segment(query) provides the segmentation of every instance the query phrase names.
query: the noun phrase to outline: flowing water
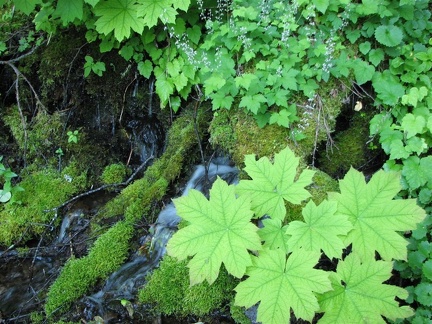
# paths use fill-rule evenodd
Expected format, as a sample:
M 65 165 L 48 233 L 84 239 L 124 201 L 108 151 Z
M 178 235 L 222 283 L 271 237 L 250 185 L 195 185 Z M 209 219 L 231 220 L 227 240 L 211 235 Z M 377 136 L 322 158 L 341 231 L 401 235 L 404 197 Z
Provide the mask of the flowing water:
M 58 274 L 58 270 L 69 255 L 69 248 L 72 249 L 71 240 L 85 240 L 86 236 L 85 231 L 89 224 L 89 217 L 99 210 L 113 194 L 108 192 L 97 197 L 93 195 L 77 202 L 64 216 L 57 236 L 51 245 L 21 256 L 16 251 L 1 254 L 0 269 L 0 324 L 3 320 L 7 323 L 27 323 L 30 312 L 43 306 L 43 299 L 44 293 Z M 138 251 L 131 256 L 130 260 L 108 278 L 101 290 L 82 299 L 74 308 L 74 313 L 70 316 L 78 320 L 84 319 L 88 321 L 97 318 L 102 318 L 106 322 L 130 322 L 131 309 L 122 305 L 122 301 L 134 301 L 138 288 L 144 286 L 146 275 L 157 266 L 165 251 L 166 243 L 175 231 L 180 219 L 172 202 L 161 211 L 156 222 L 150 230 L 150 234 L 140 239 L 140 246 L 150 245 L 148 253 L 143 254 Z M 218 175 L 229 183 L 237 183 L 238 170 L 223 159 L 216 159 L 207 166 L 198 165 L 181 193 L 186 196 L 190 189 L 196 189 L 207 195 L 212 184 Z M 85 250 L 87 246 L 83 244 L 81 249 Z M 38 257 L 32 257 L 37 252 Z M 72 251 L 77 255 L 79 251 Z
M 102 289 L 98 292 L 81 300 L 83 305 L 82 314 L 85 314 L 86 320 L 91 320 L 98 316 L 106 322 L 111 320 L 128 317 L 127 309 L 122 305 L 122 301 L 133 301 L 136 295 L 137 289 L 145 284 L 145 278 L 148 273 L 157 266 L 160 260 L 165 253 L 165 248 L 169 239 L 175 231 L 180 218 L 177 214 L 173 203 L 169 203 L 161 212 L 151 230 L 151 235 L 141 238 L 141 246 L 147 241 L 151 242 L 148 255 L 141 255 L 138 251 L 133 255 L 130 261 L 126 263 L 117 271 L 110 276 Z M 225 159 L 219 159 L 211 163 L 206 167 L 202 165 L 197 166 L 194 172 L 183 190 L 183 195 L 187 195 L 188 191 L 192 189 L 198 190 L 207 195 L 212 183 L 215 181 L 217 176 L 230 183 L 237 183 L 238 169 L 229 165 Z

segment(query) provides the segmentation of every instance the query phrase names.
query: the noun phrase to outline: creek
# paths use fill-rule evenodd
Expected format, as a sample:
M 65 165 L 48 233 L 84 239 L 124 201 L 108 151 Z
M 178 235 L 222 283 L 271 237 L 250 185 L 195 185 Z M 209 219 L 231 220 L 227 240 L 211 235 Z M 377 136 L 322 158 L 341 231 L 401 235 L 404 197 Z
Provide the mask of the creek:
M 113 193 L 103 192 L 79 200 L 64 216 L 56 237 L 50 246 L 38 249 L 36 259 L 29 253 L 22 257 L 16 252 L 9 252 L 2 255 L 2 261 L 0 265 L 0 309 L 5 323 L 27 323 L 29 313 L 42 307 L 44 294 L 58 274 L 61 267 L 71 253 L 80 255 L 84 253 L 85 245 L 72 245 L 71 241 L 86 241 L 85 233 L 91 216 L 96 215 L 98 211 L 109 199 L 113 197 Z M 139 249 L 131 254 L 127 262 L 123 265 L 107 279 L 100 290 L 84 297 L 75 304 L 70 313 L 66 315 L 72 321 L 88 321 L 102 319 L 104 323 L 120 322 L 125 323 L 132 323 L 153 322 L 152 315 L 143 315 L 142 306 L 135 305 L 135 297 L 138 289 L 145 284 L 147 274 L 155 268 L 164 254 L 166 244 L 176 229 L 180 219 L 176 212 L 174 204 L 170 202 L 160 213 L 155 224 L 151 225 L 147 235 L 137 239 L 140 247 L 149 246 L 145 253 Z M 207 165 L 198 165 L 183 188 L 182 195 L 186 195 L 192 189 L 198 190 L 208 196 L 209 190 L 212 184 L 218 176 L 231 184 L 237 182 L 238 170 L 223 158 L 215 158 Z

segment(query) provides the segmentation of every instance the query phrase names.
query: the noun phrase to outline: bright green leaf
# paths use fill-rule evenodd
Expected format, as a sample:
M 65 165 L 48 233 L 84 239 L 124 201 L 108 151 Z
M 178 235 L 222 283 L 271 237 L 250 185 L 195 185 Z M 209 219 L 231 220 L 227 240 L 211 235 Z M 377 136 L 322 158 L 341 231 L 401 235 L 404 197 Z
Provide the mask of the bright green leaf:
M 380 171 L 376 172 L 367 184 L 362 173 L 351 168 L 340 183 L 340 193 L 329 193 L 329 200 L 338 202 L 338 213 L 346 215 L 355 228 L 349 233 L 344 241 L 346 245 L 352 244 L 352 251 L 358 254 L 361 260 L 374 260 L 376 250 L 383 260 L 399 259 L 406 260 L 407 255 L 407 241 L 399 232 L 415 229 L 417 223 L 424 219 L 426 213 L 416 203 L 416 199 L 392 200 L 401 189 L 399 173 Z
M 415 154 L 420 155 L 422 153 L 427 151 L 428 147 L 427 143 L 426 143 L 425 139 L 420 137 L 415 136 L 413 137 L 412 137 L 406 141 L 406 150 L 412 152 L 417 153 Z
M 220 108 L 224 108 L 229 110 L 231 107 L 234 99 L 233 98 L 233 97 L 222 92 L 217 92 L 211 96 L 212 102 L 212 109 L 215 110 L 219 109 Z
M 93 7 L 98 3 L 101 1 L 99 0 L 84 0 L 84 2 L 89 4 Z
M 83 0 L 76 0 L 72 1 L 68 0 L 58 0 L 56 9 L 54 13 L 54 15 L 56 15 L 60 17 L 62 21 L 64 26 L 66 26 L 69 22 L 73 22 L 76 18 L 81 20 L 83 16 Z
M 376 28 L 375 33 L 375 37 L 378 42 L 384 45 L 389 47 L 393 47 L 398 45 L 402 42 L 403 34 L 402 30 L 398 27 L 393 25 L 381 25 Z
M 226 81 L 226 80 L 222 75 L 218 74 L 212 74 L 212 76 L 204 81 L 205 94 L 209 96 L 212 92 L 216 92 L 225 85 Z
M 387 105 L 394 106 L 398 101 L 405 93 L 405 87 L 401 84 L 396 76 L 392 75 L 390 71 L 386 70 L 382 73 L 375 73 L 372 79 L 372 83 L 375 90 L 379 98 L 383 103 Z
M 357 60 L 353 62 L 353 66 L 354 74 L 356 81 L 359 85 L 361 85 L 371 80 L 375 72 L 375 68 L 371 65 L 364 61 L 360 60 Z
M 290 310 L 292 309 L 296 317 L 311 321 L 319 307 L 315 293 L 322 293 L 331 289 L 328 273 L 314 268 L 319 258 L 320 253 L 299 250 L 292 253 L 287 259 L 284 251 L 279 249 L 277 250 L 263 250 L 258 257 L 253 257 L 253 266 L 248 268 L 247 272 L 248 278 L 239 284 L 235 289 L 237 293 L 235 299 L 235 304 L 239 306 L 250 307 L 259 302 L 257 320 L 262 323 L 273 324 L 290 323 Z
M 175 18 L 177 14 L 176 10 L 172 6 L 173 1 L 165 0 L 139 0 L 138 11 L 138 15 L 144 17 L 143 23 L 150 28 L 157 25 L 159 19 L 166 24 L 175 22 Z
M 249 73 L 245 73 L 235 78 L 235 83 L 238 88 L 241 87 L 242 87 L 247 90 L 249 89 L 250 84 L 256 80 L 257 78 L 258 77 L 254 74 Z
M 333 290 L 325 293 L 318 297 L 321 308 L 324 312 L 324 316 L 318 321 L 319 324 L 370 323 L 378 324 L 379 323 L 385 324 L 387 322 L 381 317 L 383 316 L 394 321 L 398 318 L 406 318 L 413 315 L 412 309 L 407 306 L 399 307 L 399 302 L 394 298 L 405 299 L 408 295 L 407 291 L 400 287 L 384 284 L 382 283 L 391 278 L 392 262 L 376 261 L 372 258 L 368 258 L 363 261 L 353 253 L 346 257 L 344 261 L 339 261 L 337 268 L 337 273 L 331 277 Z
M 208 201 L 203 194 L 192 188 L 187 195 L 173 200 L 179 216 L 188 222 L 187 226 L 182 228 L 172 236 L 167 246 L 168 254 L 182 260 L 189 256 L 193 256 L 189 263 L 191 285 L 207 280 L 210 284 L 214 282 L 218 276 L 221 265 L 223 262 L 228 272 L 234 276 L 240 278 L 245 274 L 246 268 L 252 264 L 251 257 L 247 250 L 261 250 L 260 238 L 257 233 L 258 228 L 250 222 L 253 214 L 250 208 L 250 199 L 245 196 L 237 198 L 234 191 L 234 186 L 230 186 L 219 177 L 214 183 L 210 191 L 210 197 Z
M 324 14 L 326 11 L 329 5 L 329 0 L 314 0 L 312 1 L 315 6 L 320 12 Z
M 191 1 L 189 0 L 176 0 L 172 1 L 172 3 L 175 9 L 179 9 L 185 11 L 189 8 Z
M 383 61 L 384 57 L 384 51 L 380 48 L 376 49 L 371 49 L 368 55 L 369 61 L 375 66 L 376 66 Z
M 304 170 L 298 177 L 297 181 L 295 181 L 299 160 L 288 147 L 275 155 L 273 165 L 267 157 L 263 157 L 256 161 L 254 155 L 245 155 L 245 167 L 244 169 L 253 180 L 241 180 L 237 187 L 237 192 L 240 196 L 245 195 L 251 198 L 253 209 L 258 217 L 268 214 L 273 219 L 285 220 L 286 210 L 284 200 L 288 201 L 295 204 L 299 204 L 311 195 L 304 187 L 308 185 L 312 182 L 312 178 L 315 172 L 310 170 Z
M 28 15 L 32 12 L 33 12 L 37 4 L 42 4 L 43 1 L 41 0 L 14 0 L 13 2 L 17 10 L 19 10 Z
M 424 117 L 419 115 L 414 115 L 410 113 L 408 113 L 403 117 L 401 125 L 406 134 L 406 136 L 408 139 L 414 136 L 423 132 L 423 129 L 426 125 L 426 121 Z
M 239 104 L 239 107 L 243 107 L 255 114 L 258 114 L 262 106 L 262 104 L 267 102 L 267 99 L 261 94 L 257 94 L 252 96 L 248 95 L 244 96 L 241 100 Z
M 304 222 L 300 221 L 291 221 L 288 225 L 287 233 L 290 237 L 288 241 L 289 252 L 301 248 L 308 251 L 323 252 L 330 258 L 341 258 L 343 249 L 346 247 L 341 238 L 345 235 L 352 229 L 352 225 L 348 220 L 347 215 L 336 214 L 337 208 L 337 203 L 333 201 L 328 201 L 324 200 L 319 206 L 315 205 L 313 201 L 309 201 L 302 211 Z
M 145 60 L 144 62 L 142 61 L 139 62 L 137 67 L 140 74 L 146 78 L 149 79 L 153 70 L 153 66 L 151 61 L 149 60 Z
M 113 31 L 115 38 L 119 41 L 129 37 L 131 29 L 140 34 L 142 33 L 145 25 L 143 18 L 137 16 L 138 6 L 134 0 L 107 0 L 98 3 L 98 4 L 94 9 L 95 15 L 100 16 L 95 23 L 96 29 L 99 33 L 106 35 Z
M 264 242 L 263 246 L 273 250 L 280 249 L 286 253 L 288 253 L 288 246 L 287 244 L 289 236 L 286 233 L 287 225 L 282 226 L 281 221 L 277 219 L 265 219 L 261 222 L 263 223 L 263 227 L 259 229 L 258 233 L 261 238 Z
M 359 49 L 362 54 L 365 55 L 371 50 L 371 43 L 369 41 L 365 41 L 367 42 L 364 42 L 359 45 Z
M 170 96 L 173 94 L 174 90 L 174 86 L 171 79 L 167 79 L 164 75 L 160 75 L 157 79 L 155 83 L 156 89 L 156 93 L 159 97 L 161 99 L 162 105 L 166 105 L 168 101 Z

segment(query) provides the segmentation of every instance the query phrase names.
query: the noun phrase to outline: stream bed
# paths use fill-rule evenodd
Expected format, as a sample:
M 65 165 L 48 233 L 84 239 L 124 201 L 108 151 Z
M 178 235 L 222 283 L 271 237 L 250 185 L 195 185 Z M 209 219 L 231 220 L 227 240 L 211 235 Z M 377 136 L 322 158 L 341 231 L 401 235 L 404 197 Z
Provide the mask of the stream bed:
M 73 207 L 64 216 L 57 236 L 49 247 L 45 247 L 25 253 L 21 256 L 14 250 L 0 254 L 2 259 L 0 263 L 0 323 L 29 323 L 29 314 L 33 311 L 42 309 L 44 301 L 44 296 L 50 285 L 57 276 L 62 265 L 71 254 L 78 255 L 83 255 L 86 248 L 85 244 L 71 244 L 72 241 L 85 240 L 85 232 L 89 224 L 89 217 L 95 214 L 109 199 L 113 197 L 113 193 L 99 193 L 76 202 Z M 137 290 L 145 284 L 147 274 L 155 268 L 165 253 L 166 243 L 175 231 L 180 220 L 171 201 L 160 213 L 155 224 L 149 228 L 148 235 L 138 238 L 140 246 L 150 245 L 146 254 L 138 250 L 132 253 L 128 261 L 115 272 L 110 275 L 100 290 L 83 297 L 71 308 L 71 312 L 65 316 L 74 321 L 101 321 L 105 323 L 136 323 L 161 322 L 160 318 L 156 319 L 144 314 L 142 309 L 146 305 L 136 305 L 135 301 Z M 207 195 L 212 184 L 218 176 L 222 178 L 230 184 L 238 181 L 238 169 L 230 165 L 229 160 L 222 158 L 216 158 L 206 166 L 198 165 L 182 190 L 182 195 L 187 195 L 189 190 L 196 189 Z M 37 257 L 31 257 L 36 253 Z

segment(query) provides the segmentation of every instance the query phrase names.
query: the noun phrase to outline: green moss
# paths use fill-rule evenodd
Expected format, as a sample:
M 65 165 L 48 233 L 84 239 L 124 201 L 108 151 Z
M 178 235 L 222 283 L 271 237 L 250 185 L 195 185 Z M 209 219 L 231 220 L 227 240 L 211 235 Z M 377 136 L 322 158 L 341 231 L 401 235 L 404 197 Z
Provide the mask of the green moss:
M 115 163 L 117 164 L 111 164 L 106 167 L 105 168 L 101 176 L 101 179 L 102 183 L 107 184 L 111 184 L 120 183 L 125 180 L 125 178 L 127 174 L 128 169 L 125 165 L 120 163 Z
M 32 165 L 47 165 L 54 167 L 57 165 L 57 159 L 54 154 L 56 149 L 62 145 L 65 141 L 63 137 L 63 124 L 61 115 L 57 112 L 50 114 L 45 113 L 41 111 L 34 117 L 30 121 L 26 121 L 26 130 L 27 136 L 26 138 L 21 118 L 17 106 L 12 106 L 3 117 L 3 121 L 9 128 L 22 154 L 25 153 L 27 161 L 32 161 Z
M 107 204 L 103 212 L 103 217 L 111 217 L 121 215 L 125 215 L 125 220 L 118 223 L 97 239 L 88 256 L 67 262 L 58 279 L 54 282 L 49 291 L 45 309 L 48 315 L 54 312 L 61 313 L 75 300 L 85 293 L 100 279 L 104 278 L 122 264 L 127 255 L 129 239 L 133 236 L 133 224 L 145 217 L 149 221 L 152 208 L 155 202 L 160 200 L 165 194 L 170 182 L 179 176 L 183 165 L 187 161 L 190 151 L 194 149 L 197 140 L 195 134 L 192 116 L 187 114 L 176 120 L 169 131 L 167 148 L 163 155 L 152 164 L 146 171 L 143 178 L 135 181 L 127 187 L 115 198 Z M 201 114 L 199 122 L 202 126 L 205 122 L 205 118 Z
M 170 183 L 180 176 L 183 166 L 190 158 L 189 152 L 195 149 L 197 140 L 194 128 L 193 116 L 188 113 L 176 119 L 168 133 L 168 144 L 164 154 L 151 165 L 146 171 L 143 178 L 135 181 L 122 191 L 120 195 L 108 203 L 104 210 L 104 217 L 110 217 L 124 214 L 128 220 L 133 221 L 140 219 L 145 214 L 148 222 L 154 222 L 155 214 L 151 215 L 150 213 L 155 202 L 160 201 L 165 194 Z M 199 114 L 198 119 L 198 124 L 200 128 L 204 128 L 207 116 L 203 114 Z
M 353 117 L 350 123 L 350 127 L 346 130 L 339 133 L 335 136 L 335 144 L 332 150 L 327 152 L 320 157 L 319 162 L 320 169 L 326 172 L 333 177 L 338 178 L 342 178 L 351 166 L 358 169 L 366 165 L 371 155 L 367 142 L 369 138 L 369 121 L 371 117 L 371 114 L 361 113 L 356 113 Z
M 235 305 L 231 305 L 230 310 L 231 316 L 235 323 L 242 324 L 250 324 L 252 323 L 250 319 L 245 315 L 245 309 L 244 307 L 240 307 Z
M 95 284 L 97 280 L 106 278 L 109 274 L 117 269 L 122 262 L 127 258 L 129 242 L 133 232 L 133 225 L 127 222 L 118 222 L 105 233 L 98 238 L 87 256 L 80 259 L 70 259 L 65 265 L 57 279 L 49 289 L 45 306 L 45 312 L 49 315 L 59 311 L 60 312 L 66 308 L 74 301 L 87 292 L 89 287 Z
M 86 173 L 79 174 L 75 168 L 71 167 L 70 169 L 72 176 L 68 177 L 51 168 L 40 171 L 34 172 L 29 175 L 25 176 L 19 185 L 24 188 L 24 191 L 16 193 L 16 199 L 22 203 L 18 205 L 5 204 L 5 208 L 0 211 L 0 244 L 9 245 L 18 240 L 22 243 L 31 238 L 42 233 L 46 230 L 46 225 L 50 223 L 54 215 L 54 212 L 46 212 L 46 210 L 54 208 L 60 205 L 74 194 L 84 189 L 86 184 Z
M 156 312 L 170 315 L 184 316 L 191 315 L 203 316 L 215 309 L 219 309 L 223 306 L 224 302 L 229 302 L 233 295 L 233 289 L 237 283 L 235 279 L 227 274 L 225 270 L 221 271 L 217 280 L 211 286 L 206 282 L 191 287 L 189 283 L 189 272 L 187 266 L 187 260 L 179 262 L 174 258 L 166 256 L 160 263 L 160 267 L 148 276 L 148 283 L 139 293 L 139 300 L 143 303 L 147 303 L 154 304 L 154 308 Z

